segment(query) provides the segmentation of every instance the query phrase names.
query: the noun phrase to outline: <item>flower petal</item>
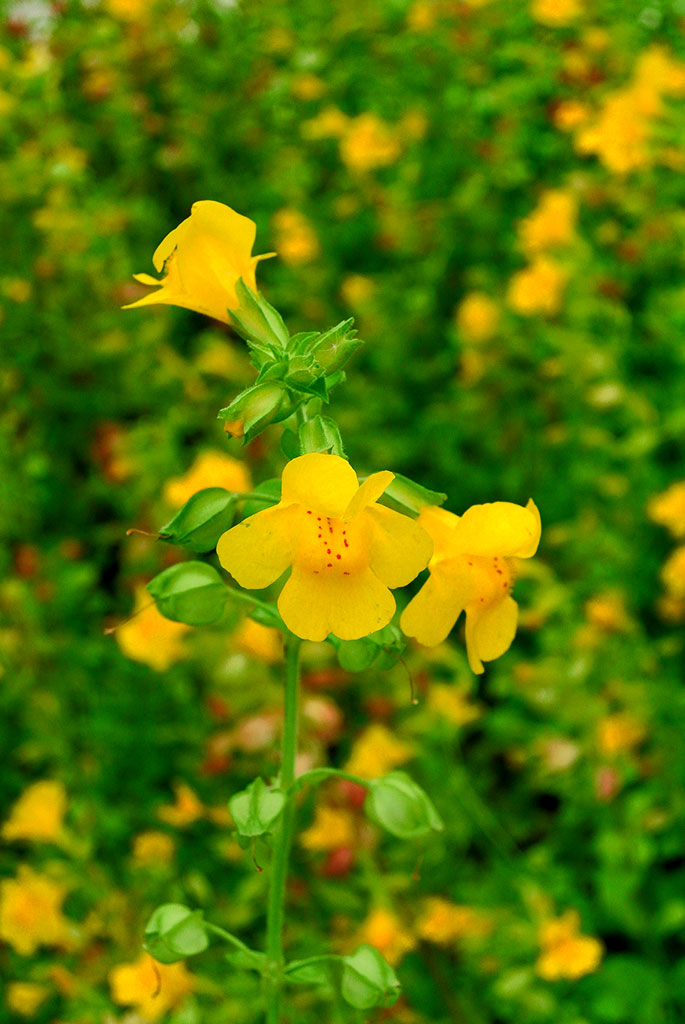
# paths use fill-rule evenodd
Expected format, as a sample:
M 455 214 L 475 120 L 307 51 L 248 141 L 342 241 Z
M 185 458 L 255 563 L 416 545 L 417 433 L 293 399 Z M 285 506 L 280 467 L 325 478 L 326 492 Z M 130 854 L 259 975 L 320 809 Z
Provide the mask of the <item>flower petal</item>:
M 278 608 L 285 623 L 293 633 L 303 639 L 321 642 L 331 633 L 344 640 L 358 639 L 386 626 L 395 611 L 395 602 L 391 593 L 369 569 L 344 577 L 338 575 L 320 576 L 294 566 L 278 600 Z
M 210 200 L 194 202 L 191 209 L 193 228 L 215 241 L 223 252 L 242 252 L 249 261 L 251 253 L 256 237 L 256 223 L 222 203 Z
M 381 471 L 371 475 L 360 485 L 358 490 L 349 503 L 343 514 L 343 519 L 349 521 L 370 505 L 376 502 L 395 477 L 391 471 Z
M 403 612 L 400 621 L 400 627 L 406 635 L 415 637 L 424 646 L 434 646 L 444 641 L 450 632 L 461 612 L 472 597 L 472 583 L 470 575 L 461 559 L 440 562 L 432 569 L 428 580 Z
M 472 605 L 467 609 L 466 622 L 466 642 L 468 659 L 471 670 L 478 674 L 483 672 L 483 662 L 495 659 L 507 651 L 515 636 L 518 617 L 518 606 L 511 597 L 506 597 L 504 600 L 491 604 L 481 611 L 477 605 Z
M 460 518 L 455 527 L 454 541 L 458 551 L 465 554 L 508 557 L 512 556 L 529 557 L 536 551 L 540 535 L 540 517 L 537 509 L 531 501 L 527 507 L 507 502 L 496 502 L 472 506 Z
M 294 459 L 287 464 L 282 474 L 282 504 L 297 503 L 332 517 L 339 518 L 358 489 L 358 479 L 355 472 L 346 460 L 336 455 L 320 453 L 309 453 Z
M 255 514 L 222 535 L 217 546 L 217 552 L 221 565 L 235 578 L 239 585 L 248 589 L 261 589 L 276 581 L 292 563 L 293 553 L 297 538 L 296 523 L 300 511 L 296 506 L 285 508 L 280 504 Z
M 419 523 L 409 517 L 381 505 L 373 505 L 365 510 L 365 514 L 372 523 L 372 529 L 370 541 L 370 568 L 383 583 L 391 588 L 403 586 L 409 583 L 428 563 L 434 547 L 431 539 Z
M 448 558 L 455 553 L 455 528 L 459 521 L 459 517 L 445 509 L 435 506 L 424 506 L 420 511 L 417 521 L 433 540 L 434 548 L 433 558 Z

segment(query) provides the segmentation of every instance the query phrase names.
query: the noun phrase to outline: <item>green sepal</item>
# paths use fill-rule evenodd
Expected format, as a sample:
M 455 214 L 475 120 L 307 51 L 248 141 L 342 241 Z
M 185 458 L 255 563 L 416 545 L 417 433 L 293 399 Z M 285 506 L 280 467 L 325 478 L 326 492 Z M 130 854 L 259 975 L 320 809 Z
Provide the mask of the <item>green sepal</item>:
M 306 332 L 299 332 L 291 337 L 288 346 L 290 352 L 301 355 L 311 351 L 313 341 L 321 337 L 321 333 L 317 331 L 308 331 Z
M 400 993 L 400 984 L 394 971 L 377 949 L 369 945 L 363 944 L 353 954 L 343 957 L 343 970 L 341 984 L 341 994 L 348 1004 L 358 1009 L 366 1009 L 376 1006 L 390 1007 L 397 1001 Z
M 257 951 L 247 950 L 234 950 L 225 955 L 226 961 L 238 969 L 253 970 L 263 974 L 267 962 L 267 958 L 265 954 Z
M 345 455 L 342 440 L 338 426 L 331 418 L 316 415 L 299 426 L 299 446 L 301 454 L 316 452 L 336 454 L 344 459 Z
M 364 342 L 356 337 L 356 332 L 353 328 L 354 318 L 344 321 L 320 335 L 311 345 L 310 349 L 322 369 L 328 374 L 334 374 L 341 369 Z
M 193 911 L 181 904 L 164 904 L 154 911 L 147 923 L 144 935 L 144 949 L 156 960 L 164 964 L 171 964 L 202 952 L 208 947 L 209 943 L 201 911 Z
M 261 293 L 254 293 L 241 277 L 236 283 L 236 295 L 240 304 L 237 309 L 227 311 L 230 324 L 239 333 L 258 356 L 264 355 L 273 358 L 288 345 L 289 333 L 281 316 L 275 308 L 269 304 Z
M 441 506 L 447 499 L 447 495 L 441 492 L 434 492 L 400 474 L 396 473 L 394 479 L 385 490 L 383 497 L 389 499 L 394 506 L 398 506 L 400 510 L 413 516 L 417 515 L 423 507 L 428 505 Z
M 301 454 L 300 444 L 298 434 L 286 427 L 281 437 L 281 449 L 283 453 L 288 460 L 292 460 Z
M 222 487 L 209 487 L 196 492 L 160 531 L 160 538 L 165 541 L 186 547 L 195 553 L 204 553 L 215 549 L 219 538 L 232 526 L 236 503 L 236 496 Z
M 337 647 L 337 656 L 340 666 L 347 671 L 355 673 L 363 671 L 371 666 L 379 654 L 379 647 L 367 638 L 345 641 L 340 641 Z
M 284 623 L 275 605 L 272 607 L 266 608 L 260 605 L 255 607 L 248 613 L 248 617 L 262 625 L 283 631 L 285 627 Z
M 221 409 L 217 415 L 218 419 L 229 422 L 242 421 L 242 433 L 243 443 L 250 441 L 269 425 L 281 421 L 291 415 L 293 408 L 283 383 L 272 381 L 266 381 L 251 386 L 239 394 L 228 406 Z
M 257 485 L 256 490 L 261 494 L 273 497 L 273 501 L 269 502 L 256 498 L 251 498 L 245 501 L 243 505 L 243 518 L 247 518 L 256 513 L 279 503 L 281 496 L 281 482 L 280 478 L 271 478 Z
M 257 778 L 244 790 L 231 797 L 229 801 L 229 808 L 239 834 L 246 837 L 254 837 L 267 833 L 280 816 L 285 805 L 286 799 L 282 791 L 274 787 L 268 789 L 262 778 Z
M 289 981 L 296 984 L 311 985 L 325 985 L 329 983 L 329 972 L 323 964 L 305 964 L 301 967 L 295 962 L 285 968 L 285 978 Z
M 422 837 L 433 831 L 440 831 L 445 827 L 433 804 L 425 792 L 405 772 L 395 771 L 384 777 L 370 782 L 365 803 L 365 811 L 369 819 L 393 835 L 403 839 L 414 839 Z
M 206 563 L 198 561 L 187 561 L 170 567 L 156 576 L 147 585 L 147 589 L 154 599 L 161 614 L 170 620 L 184 623 L 192 626 L 209 625 L 218 621 L 223 614 L 229 591 L 216 569 Z
M 260 383 L 264 381 L 273 380 L 282 380 L 288 371 L 289 365 L 289 360 L 286 358 L 272 362 L 266 363 L 261 369 L 256 379 L 256 383 Z

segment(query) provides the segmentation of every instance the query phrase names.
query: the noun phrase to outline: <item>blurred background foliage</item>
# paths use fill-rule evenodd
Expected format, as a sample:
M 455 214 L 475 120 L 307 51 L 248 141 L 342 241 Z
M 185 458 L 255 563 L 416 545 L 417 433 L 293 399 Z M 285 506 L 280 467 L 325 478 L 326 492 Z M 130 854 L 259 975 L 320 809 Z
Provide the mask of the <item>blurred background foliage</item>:
M 293 956 L 370 941 L 398 966 L 404 999 L 371 1019 L 421 1024 L 669 1024 L 683 1019 L 683 623 L 685 619 L 685 176 L 685 4 L 680 0 L 385 0 L 369 3 L 60 1 L 4 4 L 0 40 L 0 191 L 2 198 L 0 473 L 0 807 L 0 966 L 6 981 L 0 1019 L 80 1023 L 161 1019 L 249 1024 L 260 1019 L 257 981 L 227 965 L 219 949 L 157 978 L 140 951 L 143 923 L 159 901 L 185 901 L 257 944 L 264 925 L 267 850 L 242 851 L 233 839 L 225 800 L 257 774 L 276 771 L 281 691 L 279 646 L 273 634 L 229 611 L 221 628 L 192 631 L 160 621 L 149 608 L 108 636 L 102 631 L 129 616 L 146 580 L 183 555 L 127 527 L 156 531 L 196 488 L 216 484 L 238 489 L 280 473 L 278 429 L 245 446 L 224 437 L 215 412 L 253 378 L 244 347 L 225 327 L 180 309 L 119 310 L 144 292 L 130 274 L 150 270 L 152 250 L 198 198 L 221 200 L 258 222 L 257 251 L 280 254 L 260 269 L 260 287 L 294 330 L 322 329 L 352 314 L 366 343 L 331 402 L 353 464 L 362 473 L 390 467 L 447 494 L 457 514 L 476 501 L 536 499 L 543 517 L 543 547 L 517 583 L 522 622 L 513 649 L 474 680 L 459 643 L 409 655 L 390 672 L 345 673 L 326 647 L 307 646 L 301 765 L 332 763 L 370 776 L 404 764 L 433 797 L 449 828 L 422 849 L 381 836 L 362 818 L 356 787 L 332 784 L 302 806 L 286 939 Z M 293 989 L 289 1021 L 344 1020 L 325 990 Z M 412 707 L 407 669 L 421 699 Z

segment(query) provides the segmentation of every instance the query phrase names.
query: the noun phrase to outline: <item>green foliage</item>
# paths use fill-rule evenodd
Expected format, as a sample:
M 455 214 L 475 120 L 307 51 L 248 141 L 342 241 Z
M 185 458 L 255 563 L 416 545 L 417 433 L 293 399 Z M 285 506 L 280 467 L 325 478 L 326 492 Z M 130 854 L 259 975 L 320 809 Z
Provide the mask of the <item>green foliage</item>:
M 235 513 L 236 497 L 224 488 L 206 488 L 195 493 L 166 525 L 161 528 L 160 533 L 161 539 L 186 547 L 194 553 L 204 553 L 215 550 L 219 537 L 232 526 Z
M 160 611 L 166 618 L 193 626 L 209 625 L 218 621 L 224 612 L 228 591 L 217 570 L 205 563 L 197 561 L 188 561 L 170 567 L 155 577 L 147 586 Z
M 393 835 L 403 839 L 416 839 L 427 835 L 432 831 L 443 831 L 444 824 L 428 796 L 405 772 L 398 771 L 370 782 L 364 809 L 370 819 Z
M 367 945 L 362 945 L 352 954 L 343 958 L 343 971 L 341 985 L 341 992 L 346 1002 L 358 1009 L 368 1009 L 375 1006 L 393 1006 L 399 995 L 399 982 L 392 968 L 374 947 Z
M 239 834 L 244 837 L 256 837 L 269 832 L 282 813 L 285 803 L 285 798 L 283 792 L 276 788 L 267 788 L 262 778 L 257 778 L 242 792 L 236 794 L 229 800 L 229 807 Z
M 151 916 L 145 928 L 145 937 L 144 948 L 159 962 L 165 964 L 173 964 L 187 957 L 202 953 L 209 945 L 201 913 L 179 904 L 164 904 L 156 909 Z

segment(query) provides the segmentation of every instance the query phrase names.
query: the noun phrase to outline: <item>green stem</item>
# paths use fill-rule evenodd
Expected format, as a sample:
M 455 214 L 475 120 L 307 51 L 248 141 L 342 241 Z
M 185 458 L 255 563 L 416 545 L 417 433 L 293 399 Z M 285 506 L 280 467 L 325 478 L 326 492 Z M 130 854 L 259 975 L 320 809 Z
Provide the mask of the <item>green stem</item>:
M 251 950 L 247 945 L 224 929 L 209 922 L 203 921 L 205 930 L 214 934 L 220 937 L 229 944 L 233 945 L 238 950 L 245 953 L 254 955 L 255 951 Z
M 259 599 L 250 594 L 229 586 L 228 590 L 232 599 L 261 609 L 273 615 L 278 615 L 276 604 L 266 602 Z
M 290 791 L 292 795 L 298 792 L 308 784 L 314 785 L 327 779 L 336 777 L 350 781 L 367 789 L 371 781 L 341 770 L 332 768 L 316 768 L 304 773 L 296 779 Z
M 274 837 L 274 851 L 272 861 L 268 906 L 266 951 L 267 959 L 265 978 L 267 1006 L 267 1024 L 279 1024 L 284 961 L 282 937 L 286 883 L 290 848 L 294 823 L 295 802 L 291 794 L 287 802 L 281 817 L 280 825 Z M 285 704 L 280 781 L 281 790 L 287 793 L 293 785 L 295 778 L 295 762 L 297 747 L 299 660 L 300 641 L 292 635 L 286 637 L 286 671 Z

